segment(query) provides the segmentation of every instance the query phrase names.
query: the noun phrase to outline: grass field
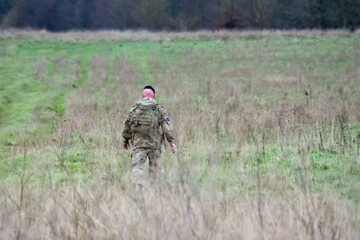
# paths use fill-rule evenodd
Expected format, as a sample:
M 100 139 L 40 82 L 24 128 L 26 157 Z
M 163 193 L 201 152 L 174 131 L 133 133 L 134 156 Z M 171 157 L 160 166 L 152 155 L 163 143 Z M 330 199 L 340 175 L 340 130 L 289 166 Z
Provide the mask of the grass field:
M 360 40 L 359 33 L 334 32 L 208 32 L 176 34 L 166 33 L 123 33 L 111 32 L 51 34 L 43 32 L 0 32 L 0 239 L 331 239 L 356 239 L 360 234 Z M 130 108 L 141 95 L 142 87 L 148 84 L 154 85 L 157 92 L 156 100 L 165 107 L 174 125 L 179 152 L 178 156 L 172 155 L 168 147 L 162 150 L 161 183 L 155 186 L 148 185 L 139 193 L 132 190 L 130 152 L 121 148 L 122 124 Z

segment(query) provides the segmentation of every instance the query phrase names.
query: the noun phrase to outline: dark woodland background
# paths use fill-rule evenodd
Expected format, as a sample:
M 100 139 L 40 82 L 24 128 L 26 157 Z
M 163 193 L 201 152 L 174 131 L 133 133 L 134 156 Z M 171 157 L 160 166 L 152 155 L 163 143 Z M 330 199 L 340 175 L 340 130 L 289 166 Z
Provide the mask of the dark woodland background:
M 0 0 L 0 16 L 1 28 L 19 28 L 46 29 L 50 31 L 111 29 L 123 30 L 128 29 L 169 30 L 179 31 L 208 29 L 212 30 L 221 29 L 324 29 L 347 28 L 353 31 L 360 26 L 360 0 Z

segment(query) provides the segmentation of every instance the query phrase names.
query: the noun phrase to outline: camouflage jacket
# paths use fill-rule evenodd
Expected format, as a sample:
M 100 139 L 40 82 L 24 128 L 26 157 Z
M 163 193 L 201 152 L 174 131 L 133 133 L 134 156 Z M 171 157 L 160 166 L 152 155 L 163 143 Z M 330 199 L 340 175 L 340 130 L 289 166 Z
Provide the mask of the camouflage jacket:
M 157 122 L 158 126 L 151 130 L 145 133 L 140 134 L 132 131 L 131 124 L 131 117 L 133 112 L 136 108 L 136 106 L 139 102 L 146 103 L 156 103 L 155 99 L 148 98 L 144 98 L 136 103 L 131 109 L 124 123 L 122 135 L 125 141 L 131 141 L 133 149 L 140 148 L 155 148 L 160 149 L 165 137 L 170 144 L 175 143 L 173 136 L 173 128 L 169 118 L 164 107 L 160 105 L 156 108 L 158 118 Z

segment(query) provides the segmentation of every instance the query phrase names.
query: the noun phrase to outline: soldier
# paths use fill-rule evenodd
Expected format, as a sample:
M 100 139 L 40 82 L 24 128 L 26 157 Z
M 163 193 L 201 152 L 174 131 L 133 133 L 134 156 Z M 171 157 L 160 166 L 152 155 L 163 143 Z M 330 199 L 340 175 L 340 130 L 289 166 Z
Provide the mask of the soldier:
M 124 140 L 123 145 L 124 149 L 128 150 L 130 141 L 133 149 L 132 156 L 132 177 L 135 186 L 142 186 L 142 179 L 144 172 L 144 166 L 147 158 L 149 158 L 149 173 L 150 177 L 157 180 L 159 176 L 158 166 L 161 153 L 161 146 L 164 140 L 164 135 L 170 144 L 172 153 L 176 153 L 177 149 L 173 136 L 172 125 L 164 107 L 156 103 L 155 98 L 155 89 L 151 86 L 145 86 L 142 95 L 142 100 L 139 100 L 130 111 L 124 123 L 124 128 L 122 134 Z

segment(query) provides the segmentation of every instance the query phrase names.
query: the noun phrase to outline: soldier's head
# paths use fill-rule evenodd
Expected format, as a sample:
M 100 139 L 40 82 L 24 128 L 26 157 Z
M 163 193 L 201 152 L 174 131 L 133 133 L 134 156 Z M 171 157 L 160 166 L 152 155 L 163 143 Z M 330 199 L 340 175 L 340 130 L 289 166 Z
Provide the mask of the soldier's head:
M 142 93 L 142 97 L 145 98 L 150 98 L 154 99 L 155 97 L 155 89 L 151 86 L 145 86 L 143 91 Z

